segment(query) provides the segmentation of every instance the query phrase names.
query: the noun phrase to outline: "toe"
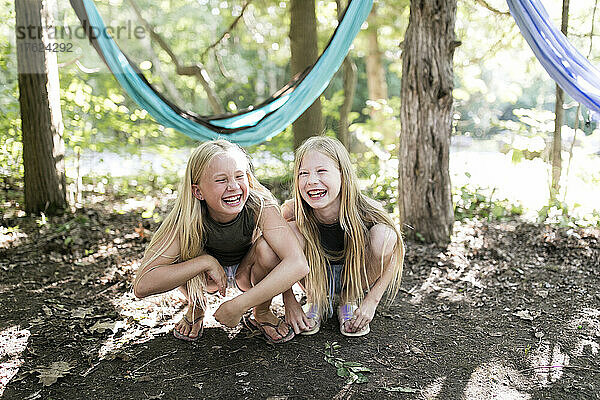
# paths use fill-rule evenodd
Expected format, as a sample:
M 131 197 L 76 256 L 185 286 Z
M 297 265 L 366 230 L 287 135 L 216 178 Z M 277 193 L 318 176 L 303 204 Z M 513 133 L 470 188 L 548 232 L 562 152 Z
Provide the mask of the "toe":
M 196 323 L 191 329 L 190 334 L 189 332 L 189 337 L 194 338 L 198 336 L 200 331 L 201 325 L 201 323 Z

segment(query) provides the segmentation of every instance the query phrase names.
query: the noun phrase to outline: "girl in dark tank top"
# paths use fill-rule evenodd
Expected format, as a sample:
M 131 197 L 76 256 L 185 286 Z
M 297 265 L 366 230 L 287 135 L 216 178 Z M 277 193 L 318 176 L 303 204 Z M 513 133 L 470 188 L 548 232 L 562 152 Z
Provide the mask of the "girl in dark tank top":
M 307 293 L 308 302 L 302 309 L 291 291 L 284 293 L 287 320 L 297 333 L 312 334 L 318 332 L 322 319 L 333 311 L 334 294 L 339 288 L 340 304 L 337 310 L 340 332 L 348 336 L 360 336 L 368 334 L 377 307 L 387 290 L 387 301 L 392 302 L 400 287 L 404 255 L 404 247 L 401 235 L 396 224 L 378 203 L 361 194 L 358 187 L 358 181 L 347 151 L 337 139 L 322 136 L 308 138 L 297 150 L 294 172 L 294 199 L 285 203 L 282 212 L 298 236 L 310 267 L 309 275 L 301 282 Z
M 258 182 L 252 173 L 247 155 L 240 147 L 224 140 L 204 142 L 192 153 L 174 206 L 151 240 L 134 281 L 134 292 L 139 298 L 178 288 L 184 293 L 190 304 L 182 320 L 176 325 L 172 334 L 179 339 L 193 341 L 202 336 L 206 294 L 218 291 L 224 296 L 228 277 L 244 292 L 236 298 L 223 302 L 214 314 L 215 320 L 229 327 L 235 327 L 250 306 L 254 313 L 245 321 L 249 327 L 259 330 L 270 343 L 282 343 L 294 338 L 294 332 L 286 323 L 271 312 L 270 303 L 274 296 L 288 289 L 308 272 L 306 260 L 296 240 L 288 240 L 295 236 L 280 214 L 271 193 Z M 260 238 L 253 240 L 254 231 L 261 232 Z M 260 282 L 260 289 L 255 286 Z

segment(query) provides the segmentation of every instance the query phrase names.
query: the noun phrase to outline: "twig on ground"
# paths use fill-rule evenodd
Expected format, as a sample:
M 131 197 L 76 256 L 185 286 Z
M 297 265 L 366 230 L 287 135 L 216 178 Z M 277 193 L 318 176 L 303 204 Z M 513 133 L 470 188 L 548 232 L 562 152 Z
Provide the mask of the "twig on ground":
M 151 363 L 161 358 L 171 355 L 172 354 L 167 353 L 154 358 L 131 372 L 131 374 L 133 374 Z
M 180 379 L 187 378 L 194 376 L 199 376 L 203 375 L 207 373 L 211 373 L 215 371 L 239 365 L 246 364 L 252 361 L 256 362 L 261 361 L 264 359 L 262 358 L 258 358 L 260 359 L 252 360 L 248 360 L 232 364 L 225 365 L 221 367 L 215 368 L 208 368 L 202 371 L 195 373 L 188 373 L 174 377 L 170 378 L 167 378 L 163 379 L 163 382 L 168 381 L 176 380 Z
M 384 362 L 381 360 L 375 357 L 373 357 L 373 360 L 384 366 L 388 368 L 391 368 L 397 370 L 406 370 L 410 368 L 408 367 L 400 367 L 393 365 L 392 365 L 388 362 Z

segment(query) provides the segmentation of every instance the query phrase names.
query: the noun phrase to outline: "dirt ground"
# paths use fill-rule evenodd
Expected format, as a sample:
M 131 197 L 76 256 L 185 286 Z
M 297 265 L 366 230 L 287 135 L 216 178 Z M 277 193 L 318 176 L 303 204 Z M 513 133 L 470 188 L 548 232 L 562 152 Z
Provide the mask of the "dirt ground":
M 514 221 L 502 223 L 475 222 L 456 224 L 452 243 L 444 248 L 408 242 L 402 291 L 388 309 L 380 307 L 366 338 L 346 338 L 339 333 L 335 317 L 326 322 L 317 336 L 300 336 L 286 344 L 273 346 L 244 329 L 223 330 L 209 317 L 203 338 L 194 344 L 175 339 L 170 331 L 185 307 L 180 298 L 172 294 L 141 300 L 133 298 L 129 287 L 150 233 L 157 226 L 138 211 L 113 213 L 94 205 L 76 213 L 47 219 L 3 215 L 0 233 L 0 397 L 7 399 L 236 399 L 241 398 L 302 399 L 600 399 L 600 231 L 592 229 L 565 229 Z M 352 384 L 344 375 L 362 369 L 369 382 Z M 18 224 L 19 231 L 5 229 Z M 221 300 L 212 297 L 213 308 Z

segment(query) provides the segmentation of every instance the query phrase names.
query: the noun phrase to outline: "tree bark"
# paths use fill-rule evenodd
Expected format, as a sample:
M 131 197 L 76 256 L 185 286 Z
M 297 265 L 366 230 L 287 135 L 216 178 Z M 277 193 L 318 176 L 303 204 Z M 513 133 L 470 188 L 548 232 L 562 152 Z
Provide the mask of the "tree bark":
M 315 8 L 315 0 L 291 0 L 290 5 L 290 36 L 291 58 L 291 73 L 294 75 L 304 70 L 315 63 L 318 57 L 317 30 Z M 309 137 L 321 134 L 323 130 L 322 112 L 320 99 L 318 97 L 313 104 L 293 123 L 294 143 L 294 149 L 300 146 L 301 143 Z
M 337 136 L 340 141 L 349 152 L 351 149 L 350 145 L 349 124 L 349 115 L 351 111 L 355 93 L 357 81 L 357 67 L 349 53 L 345 58 L 343 64 L 343 77 L 344 99 L 343 103 L 340 109 L 340 117 L 339 128 Z M 344 10 L 348 3 L 341 0 L 336 0 L 337 7 L 338 21 L 342 19 Z
M 382 54 L 379 47 L 378 38 L 377 6 L 375 3 L 368 18 L 369 28 L 367 31 L 368 47 L 368 52 L 366 61 L 367 81 L 368 93 L 369 99 L 374 100 L 382 99 L 387 100 L 388 98 L 388 91 L 385 74 L 382 62 Z
M 564 122 L 564 111 L 563 107 L 564 101 L 564 93 L 562 89 L 559 85 L 556 85 L 555 116 L 555 127 L 553 137 L 551 157 L 552 171 L 552 178 L 550 192 L 550 198 L 551 202 L 557 199 L 560 189 L 560 181 L 562 170 L 562 158 L 561 154 L 562 148 L 562 126 Z M 561 31 L 567 37 L 569 5 L 569 0 L 563 0 L 562 9 Z
M 60 107 L 59 82 L 56 53 L 46 50 L 47 47 L 51 49 L 54 42 L 48 33 L 53 29 L 53 13 L 56 9 L 56 0 L 17 0 L 15 4 L 16 16 L 17 50 L 19 97 L 22 125 L 25 209 L 29 213 L 44 212 L 48 214 L 58 213 L 66 208 L 66 190 L 64 164 L 63 124 Z
M 408 237 L 441 244 L 449 242 L 453 224 L 453 212 L 449 171 L 449 152 L 452 123 L 453 58 L 454 50 L 459 44 L 455 39 L 456 0 L 411 0 L 409 23 L 405 36 L 403 56 L 401 91 L 402 102 L 400 118 L 402 124 L 399 153 L 399 210 L 402 223 L 412 227 L 404 231 Z
M 379 24 L 377 16 L 377 4 L 374 5 L 368 19 L 369 26 L 367 33 L 368 53 L 366 59 L 367 82 L 368 96 L 369 100 L 383 104 L 387 103 L 388 97 L 388 90 L 385 72 L 382 61 L 382 54 L 379 47 L 378 36 L 378 30 Z M 370 114 L 371 118 L 374 122 L 375 126 L 379 127 L 380 132 L 383 136 L 383 141 L 386 145 L 391 144 L 396 144 L 397 140 L 397 132 L 385 123 L 386 116 L 382 107 L 372 106 Z

